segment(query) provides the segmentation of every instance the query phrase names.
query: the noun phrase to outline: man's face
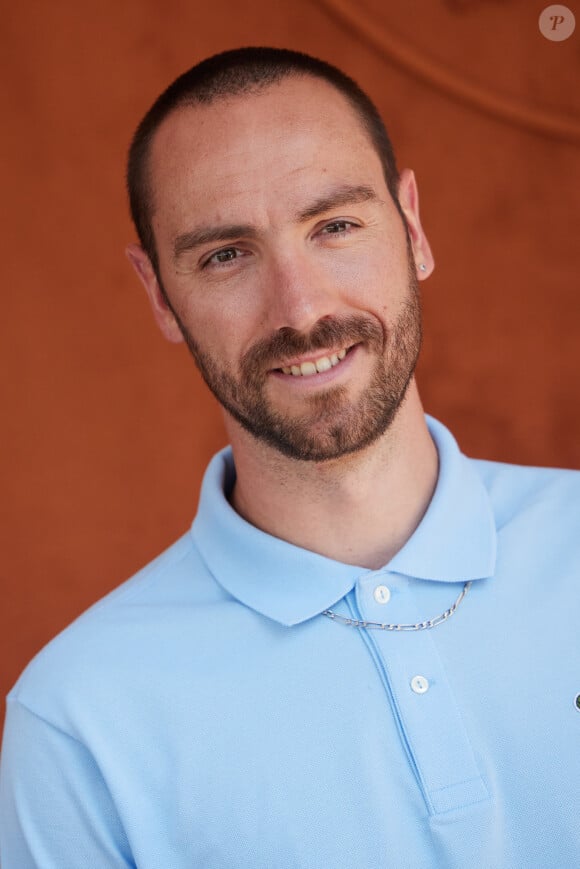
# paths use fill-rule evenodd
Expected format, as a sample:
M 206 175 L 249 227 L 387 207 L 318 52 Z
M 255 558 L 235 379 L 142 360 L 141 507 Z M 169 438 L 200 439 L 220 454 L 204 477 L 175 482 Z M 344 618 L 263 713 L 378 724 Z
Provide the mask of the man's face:
M 411 242 L 417 237 L 412 194 L 409 202 L 410 238 L 386 186 L 380 161 L 359 120 L 343 96 L 324 81 L 291 78 L 262 91 L 176 112 L 163 123 L 153 142 L 150 165 L 153 195 L 153 225 L 159 260 L 159 272 L 171 308 L 164 307 L 152 270 L 139 268 L 163 331 L 172 340 L 184 336 L 205 380 L 232 420 L 259 440 L 296 459 L 322 461 L 367 447 L 387 429 L 406 393 L 420 346 L 420 308 Z

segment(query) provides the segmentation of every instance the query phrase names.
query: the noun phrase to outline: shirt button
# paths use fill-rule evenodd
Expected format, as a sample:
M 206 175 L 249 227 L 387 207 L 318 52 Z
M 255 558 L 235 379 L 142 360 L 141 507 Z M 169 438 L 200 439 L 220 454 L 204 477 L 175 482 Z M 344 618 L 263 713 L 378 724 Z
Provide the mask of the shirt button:
M 390 590 L 387 586 L 383 585 L 378 585 L 375 589 L 373 595 L 376 602 L 380 604 L 386 604 L 390 600 L 391 594 Z
M 421 675 L 417 675 L 412 678 L 410 683 L 412 691 L 417 694 L 423 694 L 427 692 L 429 688 L 429 682 L 427 678 Z

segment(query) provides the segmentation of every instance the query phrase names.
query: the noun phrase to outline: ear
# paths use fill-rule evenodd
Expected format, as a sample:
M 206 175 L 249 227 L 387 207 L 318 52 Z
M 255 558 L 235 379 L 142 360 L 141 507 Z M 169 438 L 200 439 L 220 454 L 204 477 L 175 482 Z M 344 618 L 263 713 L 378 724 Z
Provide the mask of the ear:
M 421 224 L 419 210 L 419 197 L 415 177 L 412 170 L 406 169 L 401 172 L 399 187 L 399 201 L 407 222 L 412 247 L 417 269 L 417 279 L 423 280 L 430 276 L 435 266 L 434 260 L 429 243 Z M 424 265 L 424 269 L 419 268 Z
M 147 293 L 157 324 L 165 338 L 173 344 L 184 340 L 177 321 L 162 292 L 154 269 L 148 256 L 139 244 L 129 244 L 125 251 L 127 257 L 137 274 Z

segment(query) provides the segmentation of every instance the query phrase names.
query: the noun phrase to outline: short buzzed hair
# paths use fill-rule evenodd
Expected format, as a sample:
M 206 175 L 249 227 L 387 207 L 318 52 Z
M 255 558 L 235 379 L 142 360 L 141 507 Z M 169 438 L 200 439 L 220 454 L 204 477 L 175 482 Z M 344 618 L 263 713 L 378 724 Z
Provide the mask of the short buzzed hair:
M 284 49 L 261 47 L 250 47 L 226 51 L 204 60 L 181 75 L 160 95 L 143 118 L 134 135 L 129 152 L 127 172 L 127 183 L 131 213 L 141 245 L 147 254 L 159 279 L 158 259 L 151 219 L 152 193 L 148 159 L 153 136 L 163 121 L 173 112 L 181 107 L 208 104 L 218 99 L 237 95 L 256 93 L 268 86 L 290 77 L 309 76 L 327 81 L 346 97 L 359 117 L 380 158 L 388 190 L 403 217 L 398 201 L 399 174 L 392 145 L 381 116 L 372 101 L 350 77 L 329 63 L 300 52 Z

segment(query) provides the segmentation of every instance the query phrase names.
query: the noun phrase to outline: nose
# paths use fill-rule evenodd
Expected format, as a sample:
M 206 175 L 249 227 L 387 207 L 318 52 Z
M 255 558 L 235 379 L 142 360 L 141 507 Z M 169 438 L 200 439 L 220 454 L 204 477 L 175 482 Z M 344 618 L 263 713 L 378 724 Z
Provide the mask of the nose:
M 323 268 L 321 263 L 315 261 L 315 257 L 305 252 L 294 251 L 279 253 L 271 257 L 265 278 L 269 286 L 265 294 L 266 306 L 264 317 L 272 331 L 287 327 L 306 334 L 321 319 L 336 314 L 340 304 L 339 287 L 331 272 Z

